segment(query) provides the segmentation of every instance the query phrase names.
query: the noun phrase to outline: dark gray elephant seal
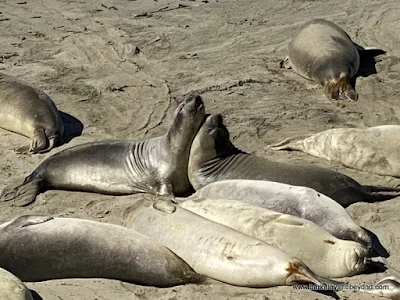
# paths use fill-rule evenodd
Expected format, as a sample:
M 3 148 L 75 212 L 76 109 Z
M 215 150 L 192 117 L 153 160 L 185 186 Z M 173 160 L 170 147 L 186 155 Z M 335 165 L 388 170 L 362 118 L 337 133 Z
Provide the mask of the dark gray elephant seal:
M 231 143 L 228 130 L 224 125 L 222 115 L 209 115 L 194 139 L 190 152 L 188 173 L 191 184 L 197 190 L 213 182 L 229 179 L 245 179 L 273 181 L 292 185 L 309 187 L 335 200 L 344 207 L 356 202 L 371 202 L 390 199 L 398 195 L 399 190 L 395 188 L 379 187 L 369 187 L 363 186 L 348 176 L 328 169 L 309 165 L 299 165 L 276 162 L 249 154 L 238 149 Z M 396 192 L 391 194 L 373 194 L 381 191 Z
M 48 95 L 41 91 L 24 83 L 4 74 L 0 74 L 0 127 L 7 130 L 23 135 L 31 139 L 30 144 L 22 146 L 14 151 L 18 153 L 29 154 L 42 153 L 51 150 L 56 144 L 61 142 L 64 130 L 63 122 L 55 105 Z
M 13 200 L 15 205 L 20 206 L 29 205 L 40 191 L 51 188 L 78 191 L 82 191 L 116 195 L 124 195 L 145 192 L 160 195 L 169 195 L 174 196 L 184 195 L 192 190 L 187 174 L 189 154 L 191 144 L 204 119 L 205 109 L 201 97 L 192 95 L 182 102 L 175 111 L 171 126 L 165 135 L 147 140 L 133 141 L 102 141 L 83 144 L 62 151 L 48 158 L 21 183 L 7 187 L 1 195 L 0 200 L 7 201 Z
M 292 68 L 298 74 L 305 78 L 319 83 L 324 86 L 325 94 L 330 101 L 341 100 L 354 101 L 358 99 L 358 95 L 350 83 L 350 79 L 355 76 L 359 68 L 360 60 L 358 49 L 349 36 L 344 30 L 337 25 L 329 21 L 321 19 L 315 19 L 304 24 L 289 45 L 289 55 L 281 64 L 287 68 Z
M 47 216 L 32 215 L 28 216 L 22 216 L 12 221 L 0 225 L 0 267 L 8 270 L 23 281 L 38 281 L 67 278 L 104 278 L 120 280 L 137 284 L 164 287 L 201 281 L 202 277 L 197 274 L 181 259 L 165 247 L 144 235 L 121 226 L 81 219 L 67 218 L 54 218 Z

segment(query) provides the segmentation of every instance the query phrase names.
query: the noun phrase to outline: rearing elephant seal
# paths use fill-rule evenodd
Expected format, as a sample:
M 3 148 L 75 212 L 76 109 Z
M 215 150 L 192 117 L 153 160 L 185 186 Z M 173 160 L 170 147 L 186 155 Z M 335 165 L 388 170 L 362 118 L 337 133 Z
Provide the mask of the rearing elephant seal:
M 195 273 L 184 261 L 162 245 L 144 235 L 121 226 L 82 219 L 68 218 L 55 218 L 48 216 L 30 215 L 19 217 L 12 221 L 0 225 L 0 267 L 7 269 L 24 281 L 38 281 L 68 278 L 103 278 L 120 280 L 137 284 L 164 287 L 201 281 L 205 278 Z
M 398 191 L 398 189 L 382 187 L 365 187 L 346 175 L 327 169 L 309 165 L 299 165 L 275 162 L 249 154 L 238 149 L 231 143 L 228 130 L 224 125 L 222 115 L 209 115 L 194 139 L 190 152 L 188 175 L 191 183 L 196 190 L 212 182 L 229 179 L 245 179 L 273 181 L 292 185 L 309 187 L 335 200 L 343 206 L 347 206 L 353 203 L 362 201 L 371 202 L 393 198 L 398 195 L 388 194 L 372 194 L 372 192 L 385 191 Z
M 205 116 L 205 109 L 201 97 L 192 95 L 182 102 L 175 111 L 171 126 L 165 135 L 147 140 L 133 141 L 102 141 L 83 144 L 61 151 L 47 159 L 21 183 L 7 187 L 1 196 L 0 200 L 5 201 L 14 200 L 15 205 L 22 206 L 30 204 L 39 192 L 45 189 L 60 189 L 91 192 L 115 195 L 124 195 L 145 192 L 161 195 L 184 195 L 192 189 L 187 174 L 190 146 Z
M 24 285 L 22 281 L 11 273 L 4 269 L 0 268 L 0 300 L 33 300 L 32 294 L 28 288 Z
M 358 95 L 350 83 L 350 79 L 355 76 L 359 68 L 360 62 L 360 56 L 357 48 L 345 31 L 337 25 L 329 21 L 321 19 L 315 19 L 303 25 L 297 34 L 289 44 L 289 55 L 281 64 L 287 68 L 293 68 L 295 72 L 305 78 L 319 83 L 324 86 L 325 94 L 330 101 L 341 99 L 349 101 L 354 101 L 358 99 Z
M 30 144 L 22 146 L 14 151 L 18 153 L 31 154 L 47 152 L 53 148 L 55 144 L 61 142 L 64 130 L 63 122 L 55 105 L 48 95 L 41 91 L 24 83 L 4 74 L 0 74 L 0 127 L 2 128 L 31 138 Z

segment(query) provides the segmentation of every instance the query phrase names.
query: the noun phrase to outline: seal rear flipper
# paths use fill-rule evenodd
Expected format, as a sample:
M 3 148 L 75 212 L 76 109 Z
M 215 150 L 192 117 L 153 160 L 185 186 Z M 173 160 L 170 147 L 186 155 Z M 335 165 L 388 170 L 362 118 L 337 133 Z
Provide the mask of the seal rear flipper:
M 331 101 L 343 100 L 346 101 L 354 101 L 358 100 L 358 94 L 351 85 L 349 75 L 342 72 L 337 80 L 337 78 L 332 78 L 328 80 L 324 83 L 324 91 L 327 98 Z
M 5 231 L 10 230 L 17 228 L 21 228 L 25 227 L 39 224 L 44 223 L 50 220 L 54 219 L 54 218 L 50 216 L 38 215 L 24 215 L 26 216 L 21 216 L 10 222 L 4 229 Z
M 13 201 L 11 206 L 16 206 L 21 207 L 26 206 L 32 203 L 35 199 L 41 188 L 43 184 L 43 180 L 40 178 L 30 179 L 29 175 L 22 184 L 14 184 L 7 187 L 3 190 L 0 196 L 0 201 Z
M 337 285 L 342 284 L 340 282 L 319 276 L 309 269 L 303 262 L 298 259 L 294 258 L 289 263 L 287 270 L 289 274 L 286 278 L 285 283 L 288 285 L 292 285 L 296 283 L 309 283 L 317 285 L 328 285 L 332 287 L 333 291 Z
M 292 137 L 282 140 L 282 141 L 275 144 L 271 144 L 266 146 L 265 149 L 270 150 L 278 151 L 281 150 L 293 150 L 302 151 L 303 149 L 301 142 L 305 139 L 313 135 L 311 134 L 307 134 L 303 135 L 300 135 Z

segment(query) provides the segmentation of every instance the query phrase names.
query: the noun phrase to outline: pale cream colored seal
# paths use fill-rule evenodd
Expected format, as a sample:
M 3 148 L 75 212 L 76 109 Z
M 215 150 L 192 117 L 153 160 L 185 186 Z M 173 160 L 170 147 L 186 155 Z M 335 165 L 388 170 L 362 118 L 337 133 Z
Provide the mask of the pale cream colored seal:
M 0 268 L 0 300 L 33 300 L 32 294 L 31 294 L 30 290 L 26 287 L 22 281 L 11 273 L 4 269 Z
M 151 206 L 137 206 L 125 213 L 125 225 L 150 237 L 164 245 L 175 253 L 185 261 L 198 273 L 223 282 L 238 286 L 257 287 L 266 287 L 282 285 L 291 285 L 295 283 L 302 282 L 319 284 L 332 282 L 317 275 L 313 272 L 300 260 L 289 255 L 281 250 L 253 237 L 244 234 L 223 225 L 216 223 L 166 201 L 157 201 Z
M 314 134 L 288 138 L 278 143 L 267 146 L 268 149 L 275 150 L 295 150 L 304 152 L 314 156 L 341 163 L 345 166 L 381 175 L 386 175 L 400 177 L 400 125 L 383 125 L 379 126 L 366 128 L 336 128 L 327 130 Z

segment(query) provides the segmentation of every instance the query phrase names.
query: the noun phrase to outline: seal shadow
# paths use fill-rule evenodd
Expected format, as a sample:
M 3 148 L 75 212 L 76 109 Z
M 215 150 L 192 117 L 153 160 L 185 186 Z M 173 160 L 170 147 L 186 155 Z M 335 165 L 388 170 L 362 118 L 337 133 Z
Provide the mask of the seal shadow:
M 382 257 L 387 258 L 391 255 L 389 253 L 379 240 L 379 239 L 374 233 L 367 229 L 363 227 L 362 227 L 367 233 L 370 237 L 372 241 L 372 246 L 371 257 Z
M 59 113 L 64 124 L 63 144 L 67 144 L 69 142 L 74 138 L 79 136 L 82 134 L 84 126 L 83 123 L 76 118 L 67 113 L 60 111 L 59 112 Z
M 380 262 L 371 261 L 367 266 L 367 267 L 362 274 L 369 274 L 382 273 L 389 269 L 388 268 L 384 263 Z
M 374 74 L 377 74 L 376 65 L 376 61 L 375 57 L 386 53 L 386 51 L 377 48 L 371 49 L 365 49 L 355 43 L 354 43 L 358 50 L 360 58 L 360 63 L 359 68 L 356 74 L 352 79 L 351 77 L 350 84 L 351 84 L 353 88 L 355 88 L 356 80 L 359 77 L 367 77 Z
M 32 293 L 33 300 L 43 300 L 43 298 L 35 291 L 30 289 L 31 295 Z

